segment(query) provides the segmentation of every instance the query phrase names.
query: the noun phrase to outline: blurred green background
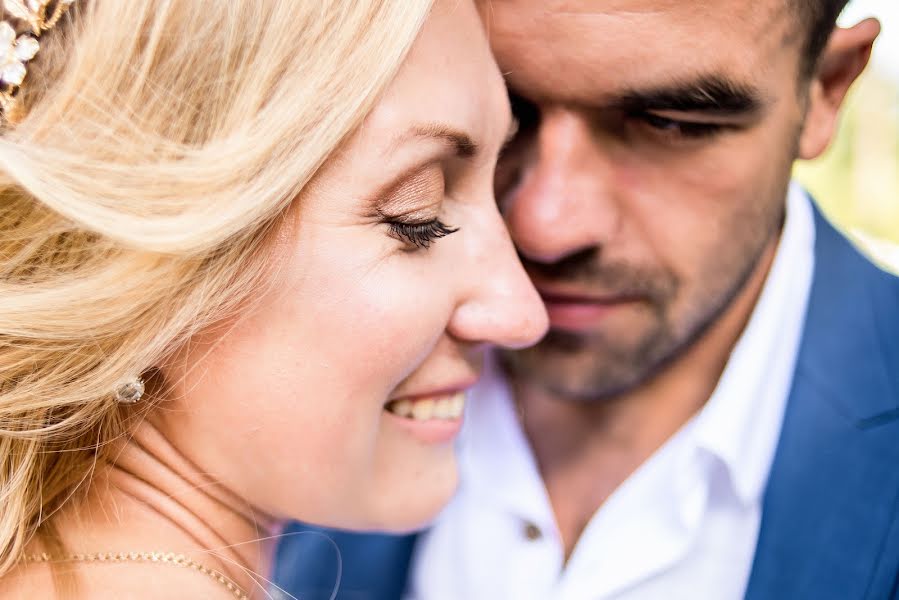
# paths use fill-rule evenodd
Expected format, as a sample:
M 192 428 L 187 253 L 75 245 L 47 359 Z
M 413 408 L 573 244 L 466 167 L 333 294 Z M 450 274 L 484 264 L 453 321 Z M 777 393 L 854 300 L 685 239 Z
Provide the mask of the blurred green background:
M 841 17 L 840 24 L 851 25 L 865 17 L 876 16 L 884 27 L 867 71 L 851 90 L 846 102 L 837 136 L 828 151 L 821 158 L 808 162 L 796 162 L 795 175 L 813 194 L 825 212 L 881 264 L 899 272 L 899 0 L 852 0 Z

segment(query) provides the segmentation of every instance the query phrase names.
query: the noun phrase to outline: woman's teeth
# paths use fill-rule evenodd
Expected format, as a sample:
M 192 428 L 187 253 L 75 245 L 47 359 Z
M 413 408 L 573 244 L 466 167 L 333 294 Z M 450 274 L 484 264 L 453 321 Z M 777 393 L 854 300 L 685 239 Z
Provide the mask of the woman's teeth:
M 417 400 L 396 400 L 387 404 L 386 409 L 390 412 L 401 417 L 408 418 L 418 421 L 424 421 L 434 419 L 454 420 L 460 418 L 464 412 L 465 396 L 464 392 L 459 392 L 450 396 Z

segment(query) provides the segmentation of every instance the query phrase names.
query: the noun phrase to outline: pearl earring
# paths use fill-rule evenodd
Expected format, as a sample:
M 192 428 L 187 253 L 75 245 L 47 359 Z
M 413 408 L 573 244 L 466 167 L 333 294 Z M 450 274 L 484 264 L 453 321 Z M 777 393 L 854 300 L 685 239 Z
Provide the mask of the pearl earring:
M 145 386 L 143 381 L 140 377 L 125 381 L 116 388 L 115 395 L 116 400 L 121 404 L 134 404 L 140 401 L 145 391 Z

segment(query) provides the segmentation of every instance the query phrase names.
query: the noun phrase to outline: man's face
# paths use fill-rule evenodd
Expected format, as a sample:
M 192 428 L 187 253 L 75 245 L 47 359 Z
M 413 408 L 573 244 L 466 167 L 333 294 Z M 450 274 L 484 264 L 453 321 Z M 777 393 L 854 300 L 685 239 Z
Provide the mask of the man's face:
M 611 397 L 645 381 L 692 343 L 727 308 L 760 263 L 760 257 L 777 242 L 784 215 L 784 201 L 804 113 L 798 71 L 803 33 L 785 0 L 707 0 L 484 0 L 480 6 L 501 71 L 505 74 L 521 129 L 502 160 L 497 178 L 497 197 L 525 265 L 546 303 L 552 326 L 550 334 L 535 348 L 506 357 L 515 371 L 555 393 L 581 399 Z

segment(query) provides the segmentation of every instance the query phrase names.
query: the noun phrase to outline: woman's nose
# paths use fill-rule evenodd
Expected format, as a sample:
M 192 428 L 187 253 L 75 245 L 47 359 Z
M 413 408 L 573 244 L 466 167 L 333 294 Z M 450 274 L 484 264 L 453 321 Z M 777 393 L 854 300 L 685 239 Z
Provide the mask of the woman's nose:
M 470 242 L 478 248 L 466 253 L 466 264 L 460 276 L 464 278 L 466 292 L 455 309 L 448 330 L 455 337 L 469 342 L 493 344 L 510 348 L 520 348 L 534 344 L 542 338 L 548 327 L 548 320 L 543 302 L 533 286 L 516 254 L 514 247 L 498 212 L 494 211 L 487 226 L 476 234 Z

